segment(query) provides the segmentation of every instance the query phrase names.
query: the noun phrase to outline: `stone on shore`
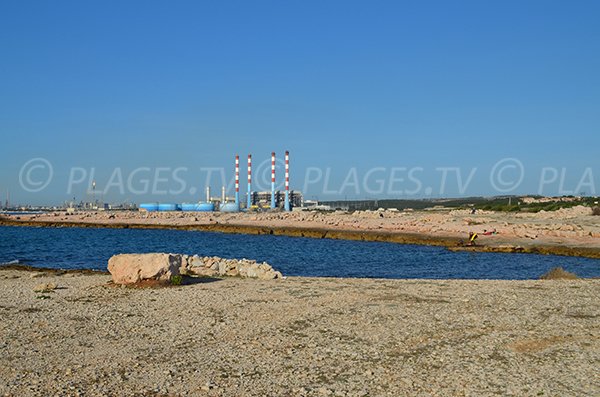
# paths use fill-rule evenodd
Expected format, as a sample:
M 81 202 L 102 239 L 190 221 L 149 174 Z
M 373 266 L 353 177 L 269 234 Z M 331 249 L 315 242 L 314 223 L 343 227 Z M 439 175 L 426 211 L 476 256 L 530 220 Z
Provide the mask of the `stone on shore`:
M 202 277 L 214 277 L 219 276 L 219 272 L 216 270 L 208 268 L 200 267 L 193 267 L 187 270 L 188 274 L 197 276 Z
M 122 254 L 111 257 L 108 263 L 108 271 L 112 274 L 112 279 L 115 284 L 134 284 L 146 280 L 154 280 L 164 282 L 168 282 L 172 276 L 179 275 L 182 264 L 182 255 L 159 253 L 151 253 L 149 254 Z
M 57 287 L 56 284 L 52 283 L 44 283 L 36 286 L 33 290 L 35 292 L 41 293 L 45 293 L 54 291 Z
M 170 281 L 172 276 L 179 275 L 202 277 L 231 277 L 254 278 L 263 280 L 282 279 L 283 275 L 265 262 L 258 264 L 255 260 L 241 259 L 231 259 L 216 257 L 201 257 L 197 255 L 154 253 L 150 254 L 123 254 L 114 256 L 109 260 L 108 269 L 112 276 L 114 284 L 133 284 L 148 280 L 164 282 Z
M 282 273 L 275 271 L 268 263 L 258 263 L 254 260 L 244 259 L 231 259 L 215 257 L 201 257 L 194 255 L 187 261 L 187 265 L 182 269 L 182 273 L 204 277 L 228 276 L 229 277 L 255 278 L 263 280 L 282 279 L 283 277 Z
M 188 264 L 193 267 L 204 266 L 204 263 L 202 258 L 197 255 L 194 255 L 188 259 Z

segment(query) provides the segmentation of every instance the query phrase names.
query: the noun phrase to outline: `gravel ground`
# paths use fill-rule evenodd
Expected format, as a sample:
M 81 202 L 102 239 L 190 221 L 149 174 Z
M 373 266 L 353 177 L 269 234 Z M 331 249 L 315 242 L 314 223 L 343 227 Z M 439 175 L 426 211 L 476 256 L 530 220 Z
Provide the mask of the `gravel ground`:
M 35 273 L 1 269 L 0 282 L 0 395 L 15 396 L 84 395 L 89 396 L 120 395 L 293 396 L 600 396 L 600 280 L 532 281 L 393 280 L 304 278 L 264 281 L 233 278 L 199 280 L 194 284 L 158 289 L 119 288 L 107 284 L 111 276 L 99 275 Z M 59 287 L 52 293 L 35 293 L 33 288 L 42 283 L 54 283 Z

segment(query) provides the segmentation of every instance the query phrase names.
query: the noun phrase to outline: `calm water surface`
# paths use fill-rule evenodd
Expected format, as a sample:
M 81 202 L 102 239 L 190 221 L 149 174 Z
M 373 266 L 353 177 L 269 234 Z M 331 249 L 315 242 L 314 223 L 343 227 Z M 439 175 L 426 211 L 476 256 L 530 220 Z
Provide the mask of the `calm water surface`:
M 193 231 L 126 229 L 60 228 L 0 227 L 0 263 L 21 263 L 34 266 L 70 269 L 92 269 L 105 270 L 108 258 L 119 253 L 170 252 L 234 258 L 247 258 L 268 262 L 285 275 L 296 276 L 409 278 L 445 279 L 450 278 L 475 279 L 526 279 L 537 278 L 553 267 L 560 266 L 583 277 L 600 277 L 600 260 L 583 258 L 521 254 L 451 252 L 441 247 L 434 247 L 385 243 L 302 238 L 266 235 L 243 235 Z

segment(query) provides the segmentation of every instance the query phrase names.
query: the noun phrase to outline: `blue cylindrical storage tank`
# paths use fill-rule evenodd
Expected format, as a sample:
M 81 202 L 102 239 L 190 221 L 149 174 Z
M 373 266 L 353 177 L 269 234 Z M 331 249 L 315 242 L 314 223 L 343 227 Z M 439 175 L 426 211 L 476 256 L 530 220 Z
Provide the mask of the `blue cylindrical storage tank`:
M 214 204 L 212 203 L 191 203 L 193 204 L 186 203 L 182 203 L 181 206 L 182 211 L 206 212 L 210 212 L 214 211 Z
M 215 210 L 215 206 L 214 203 L 202 203 L 198 204 L 198 211 L 207 212 L 211 212 Z
M 199 208 L 199 204 L 191 203 L 193 204 L 186 203 L 182 203 L 181 206 L 181 210 L 184 211 L 199 211 L 198 206 Z
M 223 203 L 222 205 L 221 203 L 220 210 L 222 212 L 239 212 L 240 210 L 239 205 L 235 203 Z
M 177 209 L 177 204 L 167 203 L 163 203 L 165 204 L 158 204 L 158 211 L 176 211 Z
M 139 205 L 140 210 L 141 209 L 143 209 L 149 212 L 153 212 L 158 211 L 158 207 L 159 207 L 158 203 L 143 203 Z

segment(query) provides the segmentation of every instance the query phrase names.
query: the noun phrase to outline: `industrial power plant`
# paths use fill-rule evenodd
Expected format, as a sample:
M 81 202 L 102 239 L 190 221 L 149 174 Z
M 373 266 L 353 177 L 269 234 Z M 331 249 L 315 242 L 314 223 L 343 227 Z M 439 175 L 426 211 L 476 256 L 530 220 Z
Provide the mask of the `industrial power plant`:
M 301 207 L 303 203 L 302 192 L 290 190 L 289 177 L 289 152 L 285 151 L 285 187 L 283 192 L 276 190 L 276 152 L 271 152 L 271 191 L 252 191 L 252 155 L 248 154 L 247 171 L 247 194 L 243 204 L 240 200 L 240 162 L 239 155 L 235 155 L 235 194 L 233 199 L 227 196 L 226 187 L 222 187 L 220 197 L 212 197 L 210 185 L 206 187 L 206 196 L 205 201 L 196 203 L 143 203 L 139 205 L 140 211 L 153 212 L 176 211 L 199 212 L 211 212 L 215 211 L 230 212 L 269 210 L 279 210 L 290 211 L 296 207 Z

